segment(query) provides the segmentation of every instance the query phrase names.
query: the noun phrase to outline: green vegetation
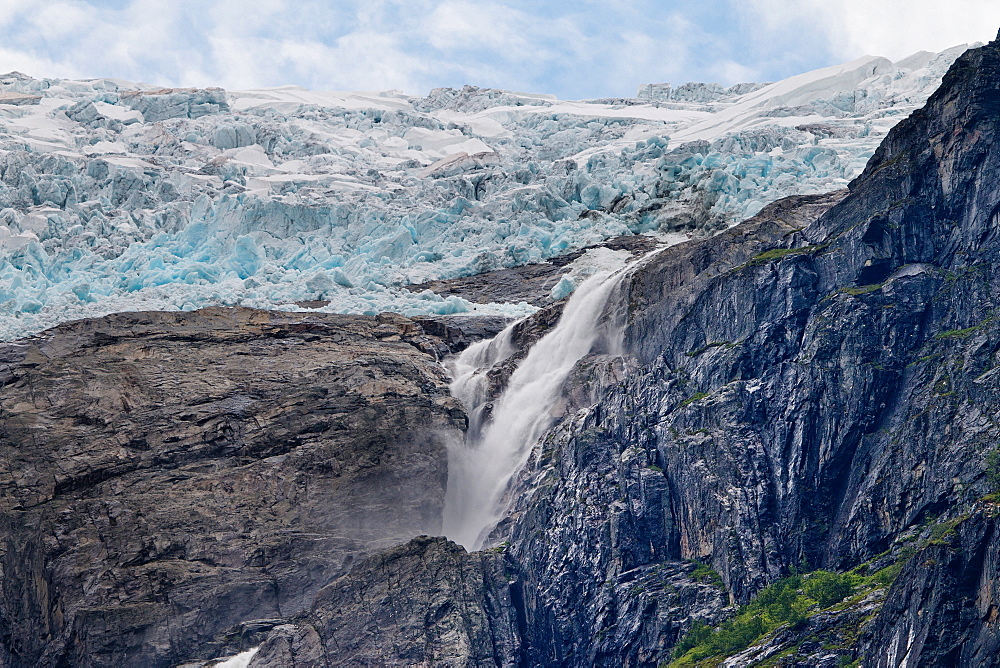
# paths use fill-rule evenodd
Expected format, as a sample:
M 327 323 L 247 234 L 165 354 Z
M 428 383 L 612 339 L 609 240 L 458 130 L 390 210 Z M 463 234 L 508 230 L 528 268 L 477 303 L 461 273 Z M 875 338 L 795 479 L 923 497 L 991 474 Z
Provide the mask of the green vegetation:
M 859 574 L 861 567 L 846 573 L 840 573 L 818 570 L 806 575 L 792 575 L 776 582 L 763 590 L 749 603 L 738 610 L 735 617 L 715 629 L 697 621 L 675 648 L 671 668 L 703 667 L 716 666 L 725 658 L 746 649 L 759 641 L 766 635 L 782 627 L 801 625 L 812 613 L 832 608 L 854 594 L 858 590 L 863 590 L 858 596 L 862 596 L 872 588 L 889 586 L 903 566 L 901 561 L 867 576 Z
M 856 287 L 847 287 L 839 289 L 838 292 L 854 296 L 870 293 L 879 290 L 884 286 L 883 282 L 878 284 L 874 284 Z
M 967 338 L 972 335 L 981 330 L 994 321 L 996 314 L 995 310 L 981 322 L 973 326 L 962 329 L 956 329 L 944 331 L 939 333 L 934 336 L 935 339 L 962 339 Z
M 815 600 L 820 608 L 824 609 L 832 606 L 840 602 L 852 593 L 854 587 L 852 579 L 849 575 L 820 570 L 813 573 L 803 584 L 802 590 L 805 595 Z
M 960 524 L 970 518 L 968 514 L 946 520 L 929 517 L 910 536 L 897 540 L 896 547 L 845 573 L 817 570 L 804 575 L 795 574 L 778 581 L 758 593 L 756 597 L 738 610 L 733 618 L 714 628 L 697 621 L 675 647 L 672 659 L 664 668 L 715 668 L 724 660 L 758 643 L 767 635 L 781 628 L 800 626 L 812 615 L 822 611 L 837 612 L 850 609 L 877 590 L 890 587 L 908 562 L 925 548 L 938 545 L 950 545 Z M 760 668 L 781 665 L 782 658 L 794 654 L 803 641 L 823 641 L 827 649 L 844 651 L 839 658 L 841 665 L 857 666 L 860 661 L 852 651 L 858 634 L 867 618 L 859 625 L 856 617 L 847 616 L 844 620 L 852 620 L 848 626 L 838 626 L 836 634 L 831 638 L 828 626 L 821 635 L 797 638 L 795 643 L 756 665 Z M 986 456 L 991 483 L 1000 484 L 1000 445 Z M 706 565 L 700 564 L 692 572 L 692 577 L 705 582 L 716 573 Z M 874 566 L 888 563 L 891 554 L 892 563 L 875 570 Z M 928 558 L 924 565 L 933 566 L 933 558 Z
M 813 253 L 823 249 L 826 245 L 818 245 L 798 248 L 776 248 L 760 253 L 738 268 L 740 269 L 757 266 L 788 257 Z
M 761 591 L 751 602 L 740 609 L 734 618 L 713 629 L 706 627 L 695 627 L 677 646 L 671 667 L 714 665 L 703 660 L 734 654 L 752 645 L 766 634 L 784 625 L 797 625 L 806 619 L 806 611 L 816 602 L 807 598 L 801 591 L 803 577 L 791 576 L 775 583 Z
M 695 649 L 708 643 L 711 639 L 714 633 L 713 628 L 703 622 L 696 620 L 688 632 L 675 647 L 674 654 L 675 658 L 683 657 Z M 676 660 L 669 665 L 678 665 Z
M 963 515 L 953 519 L 935 524 L 931 527 L 928 540 L 923 545 L 949 545 L 952 539 L 957 533 L 956 529 L 960 524 L 969 519 L 969 515 Z
M 721 589 L 725 589 L 721 575 L 710 566 L 696 561 L 696 567 L 690 574 L 692 578 L 698 581 L 714 585 Z
M 981 329 L 982 325 L 975 326 L 963 329 L 948 330 L 937 334 L 934 338 L 939 339 L 957 338 L 959 339 L 966 338 L 970 336 Z
M 684 400 L 680 403 L 680 407 L 685 407 L 693 403 L 701 400 L 709 396 L 708 393 L 702 392 L 698 392 Z
M 988 452 L 985 459 L 986 467 L 986 479 L 993 493 L 1000 493 L 1000 445 Z
M 721 664 L 724 659 L 742 651 L 761 641 L 765 636 L 783 627 L 795 627 L 806 621 L 810 615 L 827 610 L 834 612 L 856 605 L 874 590 L 889 588 L 899 575 L 906 563 L 926 547 L 938 545 L 950 545 L 959 525 L 970 518 L 968 514 L 942 521 L 929 516 L 917 533 L 906 540 L 913 541 L 922 538 L 917 545 L 904 545 L 896 549 L 893 563 L 872 572 L 873 565 L 885 562 L 891 552 L 885 552 L 845 573 L 817 570 L 805 575 L 792 575 L 776 582 L 763 590 L 749 603 L 741 607 L 732 619 L 715 628 L 696 621 L 688 633 L 676 646 L 669 668 L 712 668 Z M 987 467 L 997 477 L 989 479 L 1000 484 L 1000 445 L 987 456 Z M 797 644 L 757 665 L 761 667 L 779 665 L 782 655 L 794 653 Z M 833 649 L 853 647 L 853 638 L 860 629 L 851 627 L 840 640 L 849 644 L 827 647 Z M 691 575 L 714 573 L 709 567 L 700 565 Z M 842 654 L 840 660 L 851 666 L 857 665 L 859 660 Z M 934 565 L 930 558 L 924 565 Z

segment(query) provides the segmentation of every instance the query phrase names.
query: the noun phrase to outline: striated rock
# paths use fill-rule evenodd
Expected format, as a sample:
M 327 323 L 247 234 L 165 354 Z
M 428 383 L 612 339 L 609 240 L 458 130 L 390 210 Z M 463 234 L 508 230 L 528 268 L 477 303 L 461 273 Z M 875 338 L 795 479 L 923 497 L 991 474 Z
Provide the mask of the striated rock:
M 555 257 L 545 262 L 486 272 L 467 277 L 427 282 L 406 286 L 409 291 L 418 293 L 428 289 L 442 296 L 457 296 L 474 303 L 507 302 L 511 303 L 526 302 L 534 306 L 544 307 L 553 302 L 552 291 L 566 271 L 567 267 L 591 250 L 601 248 L 613 251 L 627 251 L 634 259 L 665 244 L 662 240 L 652 236 L 630 235 L 614 238 L 600 244 Z
M 308 666 L 312 667 L 328 665 L 319 635 L 312 627 L 303 627 L 290 624 L 282 624 L 272 629 L 263 645 L 259 648 L 249 664 L 250 668 L 295 668 Z
M 469 555 L 464 549 L 442 538 L 420 537 L 400 547 L 379 554 L 358 565 L 350 574 L 326 587 L 320 593 L 309 618 L 323 639 L 328 659 L 334 665 L 393 665 L 476 666 L 517 665 L 518 643 L 514 608 L 508 592 L 488 586 L 498 578 L 500 562 L 498 555 L 490 553 Z
M 377 318 L 253 311 L 249 309 L 209 309 L 191 313 L 136 313 L 65 324 L 36 337 L 0 346 L 0 630 L 5 665 L 170 665 L 219 655 L 226 643 L 225 632 L 248 620 L 283 620 L 310 610 L 317 592 L 368 553 L 439 529 L 446 476 L 445 440 L 459 437 L 465 413 L 448 394 L 445 373 L 424 350 L 440 346 L 410 320 L 389 314 Z M 293 651 L 307 657 L 308 638 L 292 637 Z
M 1000 412 L 1000 398 L 995 381 L 1000 334 L 994 315 L 1000 291 L 999 153 L 995 150 L 1000 121 L 1000 43 L 961 56 L 925 108 L 896 127 L 847 194 L 784 201 L 719 237 L 666 250 L 625 281 L 611 307 L 625 323 L 623 360 L 598 356 L 583 360 L 568 392 L 578 412 L 546 437 L 532 467 L 522 475 L 520 497 L 495 539 L 508 539 L 534 613 L 525 642 L 537 664 L 583 665 L 600 651 L 602 637 L 622 624 L 617 601 L 592 585 L 636 566 L 685 558 L 710 561 L 737 602 L 745 602 L 763 586 L 795 568 L 846 570 L 883 552 L 900 536 L 934 516 L 957 517 L 990 489 L 983 476 L 985 454 L 1000 438 L 993 416 Z M 997 632 L 990 613 L 993 563 L 972 555 L 996 549 L 991 530 L 951 557 L 926 555 L 944 568 L 918 574 L 913 560 L 887 596 L 900 610 L 879 615 L 867 630 L 875 639 L 859 649 L 873 665 L 975 665 L 996 648 Z M 635 621 L 640 630 L 612 650 L 619 660 L 637 647 L 654 661 L 667 659 L 668 632 L 647 621 Z M 947 640 L 931 641 L 934 624 L 948 628 Z
M 476 341 L 493 337 L 505 328 L 510 320 L 500 316 L 477 316 L 451 315 L 449 316 L 422 316 L 413 318 L 427 334 L 441 339 L 447 347 L 447 352 L 457 353 L 463 350 Z
M 996 578 L 1000 563 L 1000 538 L 997 534 L 997 509 L 993 507 L 961 518 L 908 561 L 880 613 L 871 625 L 870 634 L 861 647 L 862 655 L 870 658 L 870 665 L 880 668 L 910 664 L 929 665 L 980 666 L 995 665 L 1000 648 L 1000 587 Z

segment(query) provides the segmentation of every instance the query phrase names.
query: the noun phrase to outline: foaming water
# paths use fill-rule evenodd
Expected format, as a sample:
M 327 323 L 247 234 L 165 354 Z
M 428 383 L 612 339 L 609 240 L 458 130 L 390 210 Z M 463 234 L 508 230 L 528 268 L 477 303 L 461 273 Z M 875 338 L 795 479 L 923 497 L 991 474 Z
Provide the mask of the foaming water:
M 536 443 L 555 420 L 561 401 L 564 381 L 577 362 L 591 351 L 604 333 L 601 318 L 607 299 L 625 273 L 595 275 L 579 286 L 570 298 L 557 325 L 534 345 L 512 375 L 487 420 L 489 389 L 488 373 L 509 358 L 514 351 L 511 341 L 512 325 L 489 341 L 480 342 L 466 350 L 452 365 L 452 394 L 464 403 L 470 415 L 470 426 L 464 443 L 451 448 L 449 454 L 449 474 L 443 520 L 443 534 L 469 549 L 479 549 L 492 529 L 506 512 L 505 493 L 513 477 L 524 467 Z
M 233 656 L 214 664 L 211 668 L 247 668 L 255 655 L 256 655 L 260 648 L 256 647 Z

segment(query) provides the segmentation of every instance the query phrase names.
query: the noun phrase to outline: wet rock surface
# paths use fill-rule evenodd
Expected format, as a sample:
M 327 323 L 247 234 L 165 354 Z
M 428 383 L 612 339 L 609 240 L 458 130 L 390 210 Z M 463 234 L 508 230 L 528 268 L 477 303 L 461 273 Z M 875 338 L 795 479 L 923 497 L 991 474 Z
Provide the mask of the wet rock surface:
M 499 316 L 480 316 L 449 315 L 445 316 L 420 316 L 413 318 L 427 334 L 439 338 L 446 347 L 446 353 L 459 353 L 473 343 L 480 340 L 491 338 L 504 329 L 510 321 L 506 318 Z

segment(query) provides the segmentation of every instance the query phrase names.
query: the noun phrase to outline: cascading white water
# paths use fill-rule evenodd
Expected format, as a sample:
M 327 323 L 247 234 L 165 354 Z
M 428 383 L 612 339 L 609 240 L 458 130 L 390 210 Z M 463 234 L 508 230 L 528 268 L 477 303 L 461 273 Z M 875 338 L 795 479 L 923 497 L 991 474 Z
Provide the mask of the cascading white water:
M 259 652 L 260 647 L 256 647 L 249 650 L 245 651 L 214 664 L 211 668 L 247 668 L 255 655 Z
M 600 317 L 610 294 L 625 273 L 620 271 L 611 275 L 598 273 L 576 288 L 555 328 L 538 340 L 511 376 L 506 388 L 495 404 L 489 422 L 483 419 L 488 392 L 487 373 L 514 353 L 511 341 L 512 325 L 492 340 L 478 343 L 467 349 L 452 365 L 452 394 L 463 402 L 471 416 L 465 443 L 451 447 L 449 454 L 449 475 L 443 519 L 443 534 L 469 549 L 478 549 L 506 510 L 504 495 L 512 478 L 524 467 L 534 446 L 556 418 L 553 414 L 561 399 L 563 383 L 575 364 L 590 352 L 601 335 Z

